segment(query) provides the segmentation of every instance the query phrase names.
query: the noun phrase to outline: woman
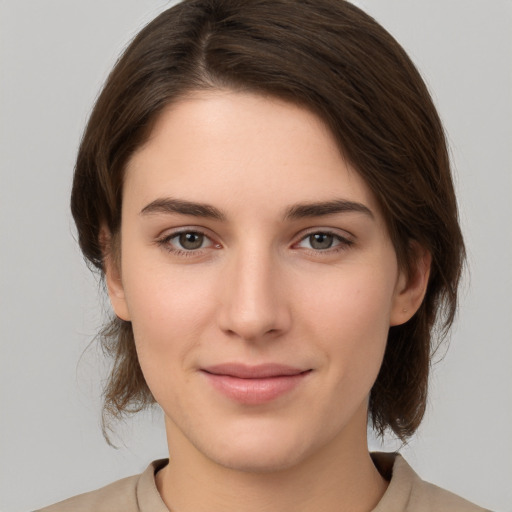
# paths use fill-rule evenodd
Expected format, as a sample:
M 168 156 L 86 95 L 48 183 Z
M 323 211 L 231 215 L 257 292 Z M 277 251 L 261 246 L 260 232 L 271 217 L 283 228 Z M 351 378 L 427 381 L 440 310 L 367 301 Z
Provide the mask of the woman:
M 434 326 L 447 330 L 453 319 L 464 252 L 443 129 L 424 83 L 403 50 L 378 24 L 351 4 L 334 0 L 276 1 L 194 0 L 183 2 L 160 15 L 137 36 L 113 70 L 92 112 L 77 158 L 71 205 L 83 253 L 104 274 L 115 317 L 103 335 L 115 362 L 105 393 L 105 433 L 109 419 L 157 402 L 164 411 L 170 459 L 155 461 L 144 473 L 42 510 L 212 511 L 221 510 L 460 510 L 475 511 L 483 509 L 420 480 L 399 454 L 369 454 L 366 437 L 368 420 L 380 435 L 389 429 L 404 442 L 416 431 L 424 415 Z

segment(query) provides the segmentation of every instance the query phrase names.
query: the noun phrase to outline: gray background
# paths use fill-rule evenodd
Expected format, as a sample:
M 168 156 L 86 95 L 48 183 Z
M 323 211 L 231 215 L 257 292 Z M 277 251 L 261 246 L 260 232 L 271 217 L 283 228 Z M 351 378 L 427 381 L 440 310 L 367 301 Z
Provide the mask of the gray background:
M 68 202 L 74 157 L 83 126 L 101 84 L 123 46 L 146 23 L 170 3 L 159 0 L 35 0 L 30 1 L 0 0 L 0 291 L 0 511 L 30 510 L 143 470 L 151 459 L 167 456 L 160 413 L 146 414 L 120 428 L 117 451 L 105 445 L 99 428 L 100 382 L 106 372 L 101 355 L 94 344 L 82 355 L 100 324 L 105 306 L 96 280 L 88 273 L 76 247 Z M 446 357 L 435 369 L 428 415 L 419 433 L 403 452 L 421 476 L 495 510 L 512 511 L 512 369 L 512 298 L 512 175 L 511 171 L 512 113 L 512 1 L 506 0 L 365 0 L 356 2 L 377 18 L 405 46 L 428 82 L 448 131 L 455 168 L 462 222 L 468 246 L 471 280 L 466 279 L 459 316 Z

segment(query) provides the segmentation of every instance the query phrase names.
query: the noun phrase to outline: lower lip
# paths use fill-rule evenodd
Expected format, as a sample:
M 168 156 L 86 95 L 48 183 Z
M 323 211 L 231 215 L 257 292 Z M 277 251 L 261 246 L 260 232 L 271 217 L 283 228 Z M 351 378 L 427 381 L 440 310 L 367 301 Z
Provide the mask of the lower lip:
M 220 375 L 203 372 L 213 387 L 229 398 L 242 404 L 253 405 L 263 404 L 274 400 L 285 394 L 290 392 L 294 389 L 309 375 L 310 371 L 306 371 L 299 374 L 262 378 L 240 378 L 224 375 Z

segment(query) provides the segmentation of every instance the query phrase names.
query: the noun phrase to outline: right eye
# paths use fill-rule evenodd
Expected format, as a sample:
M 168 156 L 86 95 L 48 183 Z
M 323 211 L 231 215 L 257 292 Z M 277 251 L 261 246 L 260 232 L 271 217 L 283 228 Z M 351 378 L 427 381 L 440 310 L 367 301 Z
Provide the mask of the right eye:
M 188 256 L 207 248 L 215 247 L 214 242 L 202 232 L 191 230 L 186 230 L 169 234 L 158 240 L 158 244 L 171 253 L 175 254 Z

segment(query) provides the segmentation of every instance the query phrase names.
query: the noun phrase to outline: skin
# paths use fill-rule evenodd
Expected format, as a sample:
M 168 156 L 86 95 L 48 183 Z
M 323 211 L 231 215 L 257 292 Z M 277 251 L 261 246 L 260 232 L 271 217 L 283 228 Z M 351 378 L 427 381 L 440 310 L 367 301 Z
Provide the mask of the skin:
M 107 259 L 107 283 L 114 310 L 120 318 L 132 321 L 138 355 L 148 386 L 164 412 L 171 462 L 156 475 L 157 488 L 169 509 L 180 511 L 239 511 L 242 502 L 246 511 L 372 510 L 387 487 L 369 457 L 366 438 L 368 397 L 383 358 L 389 326 L 406 322 L 420 306 L 428 279 L 429 257 L 420 251 L 417 267 L 408 278 L 400 269 L 379 206 L 366 184 L 340 152 L 330 132 L 316 115 L 296 105 L 271 98 L 230 91 L 195 92 L 168 107 L 159 118 L 147 143 L 136 152 L 127 166 L 123 194 L 120 266 Z M 309 371 L 296 387 L 273 400 L 258 404 L 241 404 L 216 390 L 202 371 L 207 366 L 229 362 L 248 364 L 279 363 Z M 359 205 L 360 209 L 302 216 L 286 216 L 295 205 L 337 200 Z M 180 212 L 169 199 L 211 205 L 219 214 L 216 219 L 197 211 Z M 189 241 L 177 233 L 189 233 Z

